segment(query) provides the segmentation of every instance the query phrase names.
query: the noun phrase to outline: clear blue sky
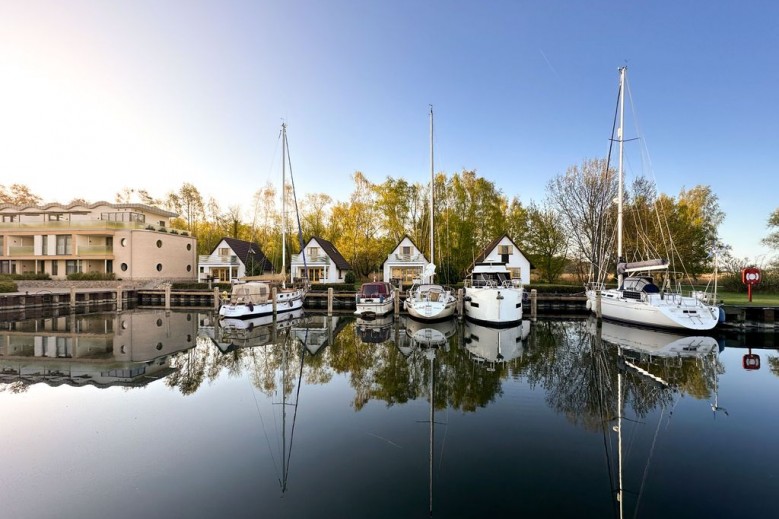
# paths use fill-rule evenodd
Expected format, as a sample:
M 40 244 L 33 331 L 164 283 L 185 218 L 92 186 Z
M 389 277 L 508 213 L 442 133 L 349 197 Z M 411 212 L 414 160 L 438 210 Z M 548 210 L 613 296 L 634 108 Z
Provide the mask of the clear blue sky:
M 779 136 L 779 4 L 771 2 L 415 1 L 139 1 L 125 2 L 0 0 L 0 184 L 25 183 L 46 200 L 66 202 L 75 197 L 111 200 L 122 187 L 144 188 L 159 197 L 189 181 L 224 206 L 239 205 L 248 213 L 253 192 L 269 181 L 277 181 L 277 137 L 282 119 L 287 120 L 297 193 L 323 192 L 344 201 L 352 190 L 351 175 L 358 170 L 377 183 L 390 176 L 426 183 L 428 175 L 428 104 L 435 105 L 436 169 L 450 173 L 473 168 L 508 195 L 540 202 L 549 179 L 585 159 L 606 154 L 617 86 L 617 67 L 628 63 L 631 87 L 659 190 L 676 196 L 681 188 L 710 184 L 727 216 L 720 233 L 738 256 L 758 257 L 768 251 L 760 246 L 769 213 L 779 206 L 775 177 Z

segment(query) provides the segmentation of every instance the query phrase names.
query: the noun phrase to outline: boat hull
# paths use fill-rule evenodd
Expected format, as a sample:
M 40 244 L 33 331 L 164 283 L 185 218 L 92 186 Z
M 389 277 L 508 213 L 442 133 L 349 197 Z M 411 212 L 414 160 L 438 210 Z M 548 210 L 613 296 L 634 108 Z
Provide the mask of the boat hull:
M 373 300 L 362 300 L 356 304 L 356 308 L 355 315 L 362 316 L 383 316 L 392 312 L 394 308 L 394 297 L 381 300 L 377 299 Z
M 267 302 L 254 304 L 250 303 L 226 303 L 221 306 L 219 310 L 219 316 L 223 319 L 251 319 L 264 316 L 273 315 L 274 311 L 272 302 Z M 277 295 L 276 308 L 277 314 L 298 310 L 303 308 L 303 291 L 295 291 L 293 292 L 282 292 Z
M 512 287 L 467 287 L 465 290 L 464 309 L 465 318 L 474 322 L 486 324 L 493 327 L 512 326 L 521 322 L 523 311 L 522 305 L 523 293 L 522 288 Z
M 445 320 L 453 316 L 456 308 L 456 300 L 452 299 L 451 301 L 437 302 L 413 301 L 406 300 L 405 304 L 405 308 L 411 318 L 416 320 L 429 322 Z
M 704 331 L 713 329 L 719 321 L 719 308 L 703 304 L 700 300 L 690 297 L 684 297 L 673 294 L 668 294 L 662 297 L 658 294 L 644 294 L 641 300 L 622 297 L 622 291 L 615 289 L 602 290 L 601 301 L 601 313 L 603 318 L 621 322 L 664 329 L 679 330 Z M 587 303 L 590 310 L 595 312 L 597 303 L 595 290 L 587 290 Z

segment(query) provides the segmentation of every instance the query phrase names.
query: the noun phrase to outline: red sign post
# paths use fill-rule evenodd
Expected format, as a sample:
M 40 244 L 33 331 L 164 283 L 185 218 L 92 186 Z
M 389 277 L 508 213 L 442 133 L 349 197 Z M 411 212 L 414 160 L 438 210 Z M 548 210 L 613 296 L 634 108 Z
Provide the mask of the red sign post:
M 761 277 L 761 273 L 759 268 L 753 267 L 750 267 L 742 269 L 742 283 L 748 286 L 748 301 L 752 303 L 752 286 L 760 283 Z

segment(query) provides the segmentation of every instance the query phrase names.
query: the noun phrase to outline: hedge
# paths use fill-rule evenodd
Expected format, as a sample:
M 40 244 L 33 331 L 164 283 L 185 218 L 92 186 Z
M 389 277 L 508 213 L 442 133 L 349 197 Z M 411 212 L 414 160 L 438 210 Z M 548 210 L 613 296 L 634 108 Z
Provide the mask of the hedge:
M 73 281 L 110 281 L 115 280 L 115 273 L 89 272 L 75 272 L 67 275 L 67 279 Z
M 45 273 L 27 273 L 23 274 L 0 274 L 0 280 L 50 280 L 49 274 Z
M 17 284 L 12 281 L 0 281 L 0 293 L 9 293 L 16 292 L 18 291 Z

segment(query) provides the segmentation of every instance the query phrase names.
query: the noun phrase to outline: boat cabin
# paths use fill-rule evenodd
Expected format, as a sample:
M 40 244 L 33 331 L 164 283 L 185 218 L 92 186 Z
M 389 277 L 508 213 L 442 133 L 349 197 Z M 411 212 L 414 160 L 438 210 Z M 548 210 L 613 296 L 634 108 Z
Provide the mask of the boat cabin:
M 622 288 L 624 297 L 640 299 L 642 293 L 652 294 L 661 292 L 658 286 L 654 284 L 652 277 L 648 276 L 637 276 L 624 278 Z
M 248 304 L 250 305 L 267 303 L 270 296 L 270 283 L 250 282 L 248 283 L 241 283 L 233 285 L 232 291 L 230 295 L 230 304 Z
M 504 263 L 490 263 L 480 263 L 475 266 L 470 276 L 466 281 L 466 287 L 498 287 L 512 285 L 519 285 L 521 279 L 512 279 L 511 273 L 506 267 Z
M 386 299 L 392 294 L 393 288 L 391 284 L 387 282 L 373 282 L 369 283 L 364 283 L 361 287 L 359 295 L 360 299 L 367 298 L 373 298 Z

